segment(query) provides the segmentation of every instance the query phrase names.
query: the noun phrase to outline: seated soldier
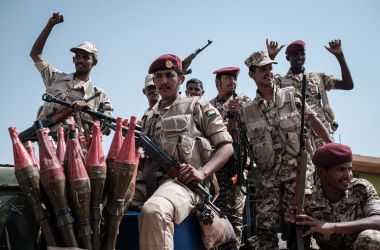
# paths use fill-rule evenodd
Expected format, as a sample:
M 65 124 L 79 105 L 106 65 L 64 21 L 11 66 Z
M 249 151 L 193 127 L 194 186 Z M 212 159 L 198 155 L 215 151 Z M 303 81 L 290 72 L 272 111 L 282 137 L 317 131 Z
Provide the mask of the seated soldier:
M 353 178 L 352 171 L 352 153 L 350 147 L 341 144 L 331 143 L 323 146 L 316 151 L 312 160 L 317 168 L 317 172 L 321 180 L 312 193 L 305 202 L 305 214 L 302 214 L 294 216 L 292 212 L 293 208 L 289 208 L 285 215 L 286 222 L 292 222 L 296 221 L 296 225 L 304 225 L 309 227 L 304 236 L 312 234 L 321 249 L 337 250 L 343 249 L 347 250 L 352 249 L 380 249 L 380 200 L 374 188 L 371 183 L 363 179 Z
M 193 182 L 202 183 L 226 163 L 233 153 L 232 139 L 227 130 L 219 113 L 209 102 L 199 97 L 182 97 L 179 93 L 180 85 L 184 80 L 182 62 L 176 55 L 166 54 L 157 58 L 150 66 L 149 73 L 154 75 L 153 80 L 161 99 L 143 118 L 141 134 L 148 136 L 164 150 L 183 164 L 176 178 L 172 178 L 161 169 L 154 168 L 155 159 L 147 158 L 140 164 L 142 172 L 142 178 L 136 182 L 136 192 L 132 203 L 132 207 L 139 207 L 143 204 L 139 218 L 140 249 L 173 249 L 174 223 L 179 224 L 184 220 L 201 200 L 186 186 Z M 211 146 L 216 149 L 211 155 Z

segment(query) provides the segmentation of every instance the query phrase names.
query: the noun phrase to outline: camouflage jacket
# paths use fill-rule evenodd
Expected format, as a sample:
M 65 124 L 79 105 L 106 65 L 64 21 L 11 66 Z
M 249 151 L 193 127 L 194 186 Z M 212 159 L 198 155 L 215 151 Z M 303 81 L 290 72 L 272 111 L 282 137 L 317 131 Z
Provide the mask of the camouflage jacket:
M 314 191 L 306 201 L 305 208 L 305 212 L 309 215 L 319 220 L 329 222 L 335 222 L 352 221 L 375 215 L 380 215 L 380 200 L 375 189 L 371 183 L 363 179 L 353 178 L 349 189 L 345 192 L 345 196 L 341 200 L 334 204 L 331 203 L 324 195 L 320 184 L 316 186 Z M 344 249 L 346 250 L 353 249 L 353 244 L 359 234 L 333 234 L 329 236 L 323 235 L 317 233 L 313 235 L 321 249 Z

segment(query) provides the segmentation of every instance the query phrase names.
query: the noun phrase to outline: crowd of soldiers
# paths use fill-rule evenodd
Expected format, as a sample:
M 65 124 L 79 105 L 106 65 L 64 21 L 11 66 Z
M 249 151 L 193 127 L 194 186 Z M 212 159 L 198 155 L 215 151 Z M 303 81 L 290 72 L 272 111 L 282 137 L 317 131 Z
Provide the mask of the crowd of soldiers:
M 273 74 L 274 59 L 284 46 L 279 46 L 277 42 L 267 42 L 267 51 L 253 52 L 245 61 L 249 76 L 256 83 L 257 91 L 253 98 L 235 92 L 240 71 L 239 67 L 224 67 L 214 71 L 217 96 L 209 101 L 202 98 L 204 92 L 202 80 L 194 78 L 187 81 L 185 94 L 180 94 L 180 86 L 185 80 L 181 58 L 172 54 L 161 55 L 150 64 L 143 91 L 148 100 L 149 106 L 142 117 L 141 134 L 146 135 L 168 153 L 183 164 L 175 180 L 162 170 L 153 167 L 154 159 L 145 158 L 140 163 L 135 195 L 131 206 L 141 210 L 139 219 L 140 249 L 173 249 L 174 224 L 179 224 L 195 209 L 200 200 L 187 186 L 195 182 L 203 183 L 216 198 L 214 204 L 223 209 L 232 225 L 236 236 L 235 240 L 218 248 L 227 249 L 278 249 L 279 224 L 284 224 L 281 230 L 288 249 L 297 249 L 294 225 L 306 225 L 305 237 L 311 235 L 321 249 L 380 249 L 380 199 L 369 181 L 352 177 L 352 152 L 348 146 L 332 142 L 337 125 L 325 91 L 336 89 L 351 90 L 354 84 L 344 56 L 340 39 L 331 41 L 326 49 L 338 59 L 342 74 L 342 81 L 324 73 L 305 72 L 306 45 L 301 39 L 288 44 L 285 53 L 291 67 L 285 75 Z M 98 60 L 98 51 L 93 43 L 85 42 L 71 49 L 74 54 L 75 73 L 67 74 L 51 66 L 42 56 L 43 47 L 53 27 L 63 21 L 63 16 L 55 12 L 33 46 L 30 55 L 42 77 L 48 93 L 60 99 L 72 102 L 75 111 L 84 109 L 100 110 L 110 115 L 113 109 L 106 93 L 91 82 L 90 73 Z M 296 173 L 299 162 L 301 119 L 304 119 L 306 129 L 305 138 L 307 153 L 305 197 L 305 213 L 294 215 L 294 198 L 296 194 Z M 255 236 L 242 243 L 243 221 L 243 212 L 246 205 L 246 196 L 251 190 L 246 187 L 247 174 L 255 171 L 255 202 L 256 220 Z M 84 133 L 89 133 L 93 118 L 81 112 L 75 112 L 76 125 Z M 47 103 L 38 111 L 38 119 L 60 111 L 60 106 Z M 301 85 L 305 79 L 307 83 L 306 102 L 302 111 Z M 88 102 L 83 101 L 97 92 L 102 92 L 99 96 Z M 316 245 L 305 239 L 306 250 Z

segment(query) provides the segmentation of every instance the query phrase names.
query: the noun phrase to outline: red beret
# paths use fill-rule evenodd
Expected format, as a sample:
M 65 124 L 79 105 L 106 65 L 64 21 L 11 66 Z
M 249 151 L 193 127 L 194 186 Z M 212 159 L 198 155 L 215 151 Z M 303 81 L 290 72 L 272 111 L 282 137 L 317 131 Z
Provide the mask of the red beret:
M 334 167 L 347 162 L 351 162 L 352 160 L 352 152 L 350 147 L 346 145 L 335 143 L 328 143 L 319 148 L 314 154 L 312 161 L 313 162 L 315 166 L 325 168 Z
M 159 70 L 176 69 L 182 71 L 182 63 L 181 59 L 177 56 L 172 54 L 165 54 L 158 57 L 158 58 L 154 60 L 152 64 L 150 65 L 148 73 L 150 74 L 154 73 Z
M 288 45 L 286 49 L 285 54 L 288 55 L 297 51 L 300 49 L 305 50 L 305 42 L 302 40 L 296 40 L 294 41 Z
M 237 76 L 239 74 L 240 70 L 240 68 L 236 67 L 224 67 L 214 71 L 213 74 L 226 75 L 233 75 Z

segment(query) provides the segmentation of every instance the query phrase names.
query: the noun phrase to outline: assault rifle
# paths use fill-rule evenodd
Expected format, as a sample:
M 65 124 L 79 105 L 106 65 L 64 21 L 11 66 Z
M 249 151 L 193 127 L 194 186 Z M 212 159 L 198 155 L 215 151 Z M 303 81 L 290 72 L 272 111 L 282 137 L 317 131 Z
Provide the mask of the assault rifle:
M 42 100 L 46 102 L 59 104 L 65 107 L 61 112 L 48 117 L 41 121 L 43 127 L 50 127 L 56 124 L 61 121 L 68 116 L 73 112 L 72 104 L 66 101 L 60 100 L 49 94 L 45 93 L 42 97 Z M 83 112 L 93 116 L 98 120 L 105 121 L 112 123 L 116 123 L 116 119 L 112 117 L 106 115 L 100 112 L 94 111 L 85 107 L 82 111 Z M 31 127 L 23 131 L 19 134 L 19 137 L 22 142 L 29 140 L 33 141 L 37 141 L 37 135 L 34 126 Z M 84 100 L 86 102 L 87 102 L 95 98 L 101 94 L 101 92 L 96 92 L 94 95 Z M 136 126 L 137 131 L 142 129 L 138 126 Z
M 298 164 L 296 176 L 296 185 L 295 196 L 296 214 L 302 214 L 303 210 L 305 190 L 305 185 L 307 162 L 307 154 L 305 144 L 305 113 L 306 91 L 306 76 L 304 72 L 302 82 L 301 95 L 302 93 L 301 100 L 302 105 L 301 108 L 301 117 L 300 140 L 300 149 L 299 153 L 300 163 Z M 301 226 L 296 226 L 296 230 L 297 250 L 304 250 L 303 227 Z
M 144 153 L 154 160 L 155 164 L 157 164 L 159 168 L 163 169 L 170 177 L 176 178 L 178 174 L 180 167 L 180 162 L 175 158 L 162 149 L 147 136 L 142 134 L 138 131 L 135 132 L 136 142 L 137 146 L 144 148 Z M 227 216 L 216 206 L 211 202 L 210 198 L 211 196 L 207 190 L 203 187 L 201 183 L 197 182 L 191 182 L 188 186 L 203 202 L 203 206 L 197 206 L 197 209 L 201 210 L 201 218 L 204 224 L 210 224 L 213 220 L 213 216 L 211 210 L 215 212 L 220 218 L 224 218 Z M 113 130 L 115 130 L 116 126 L 106 121 L 105 120 L 104 125 L 107 126 Z M 128 130 L 128 129 L 124 127 L 122 129 L 124 136 Z
M 245 142 L 242 137 L 243 136 L 241 129 L 241 117 L 239 112 L 228 112 L 227 116 L 228 118 L 228 125 L 227 123 L 228 130 L 232 137 L 233 141 L 234 153 L 229 162 L 233 166 L 234 176 L 230 179 L 234 185 L 241 184 L 244 179 L 243 173 L 245 166 L 246 161 L 247 163 L 247 153 L 245 152 L 246 148 L 245 146 Z M 233 99 L 236 100 L 237 95 L 235 91 L 233 93 Z
M 64 105 L 67 107 L 57 113 L 47 116 L 47 118 L 43 120 L 41 120 L 43 127 L 50 127 L 58 123 L 64 119 L 68 116 L 73 112 L 73 110 L 71 106 L 72 105 L 68 106 Z M 36 131 L 34 125 L 18 134 L 20 139 L 22 143 L 28 140 L 33 141 L 31 142 L 37 141 L 37 136 Z M 83 100 L 83 101 L 88 102 L 93 99 L 99 96 L 100 96 L 101 92 L 97 91 L 93 95 L 88 98 L 84 99 Z M 43 101 L 45 95 L 51 96 L 48 94 L 44 94 L 42 98 Z
M 208 40 L 208 43 L 203 47 L 198 49 L 194 52 L 192 53 L 188 56 L 182 61 L 182 65 L 183 71 L 185 75 L 193 73 L 192 72 L 192 71 L 189 67 L 193 59 L 201 52 L 213 42 L 210 40 Z

